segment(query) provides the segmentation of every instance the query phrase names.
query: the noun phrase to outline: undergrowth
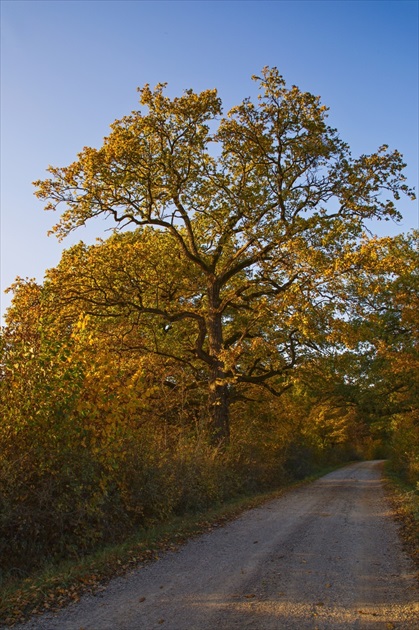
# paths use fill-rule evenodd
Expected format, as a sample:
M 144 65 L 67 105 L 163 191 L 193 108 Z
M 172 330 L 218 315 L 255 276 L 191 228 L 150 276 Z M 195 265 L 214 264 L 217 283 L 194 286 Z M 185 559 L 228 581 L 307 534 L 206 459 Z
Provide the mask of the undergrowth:
M 392 467 L 391 462 L 387 462 L 385 468 L 385 476 L 389 499 L 392 505 L 395 517 L 400 525 L 400 533 L 406 550 L 413 560 L 418 570 L 418 580 L 419 578 L 419 484 L 408 483 Z

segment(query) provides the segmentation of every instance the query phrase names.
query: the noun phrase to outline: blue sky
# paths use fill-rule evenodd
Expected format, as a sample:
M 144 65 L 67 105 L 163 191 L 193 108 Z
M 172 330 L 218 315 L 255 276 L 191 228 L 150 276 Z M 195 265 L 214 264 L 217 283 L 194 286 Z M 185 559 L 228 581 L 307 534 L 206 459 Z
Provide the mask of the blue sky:
M 90 243 L 99 235 L 97 224 L 76 231 L 61 244 L 45 234 L 58 217 L 43 211 L 43 204 L 33 196 L 32 180 L 45 178 L 47 165 L 68 166 L 84 146 L 100 146 L 111 122 L 138 108 L 137 86 L 167 81 L 169 95 L 178 95 L 187 87 L 198 91 L 216 86 L 227 110 L 256 91 L 250 77 L 266 65 L 277 67 L 288 83 L 321 96 L 323 103 L 330 108 L 329 121 L 350 145 L 354 155 L 373 152 L 384 142 L 401 151 L 407 163 L 408 184 L 418 187 L 418 4 L 417 0 L 380 1 L 334 0 L 252 1 L 206 0 L 171 1 L 1 0 L 1 282 L 2 292 L 17 276 L 43 279 L 44 270 L 57 264 L 63 249 L 82 239 Z M 403 199 L 399 207 L 404 217 L 402 224 L 384 223 L 377 225 L 379 235 L 400 233 L 418 227 L 418 205 Z M 9 303 L 10 296 L 1 295 L 2 313 Z

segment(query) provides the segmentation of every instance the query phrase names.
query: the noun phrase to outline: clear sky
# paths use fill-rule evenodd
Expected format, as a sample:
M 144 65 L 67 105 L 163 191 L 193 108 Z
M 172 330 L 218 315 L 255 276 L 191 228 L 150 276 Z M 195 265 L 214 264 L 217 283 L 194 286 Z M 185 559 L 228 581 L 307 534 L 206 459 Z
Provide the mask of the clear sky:
M 44 270 L 57 265 L 62 250 L 78 241 L 93 242 L 98 233 L 98 225 L 80 229 L 62 243 L 45 234 L 58 218 L 52 213 L 43 211 L 43 204 L 33 196 L 32 181 L 45 178 L 47 165 L 67 166 L 84 146 L 100 146 L 111 122 L 138 108 L 137 86 L 168 82 L 168 94 L 176 96 L 189 87 L 197 91 L 217 87 L 226 110 L 255 92 L 250 76 L 259 72 L 264 65 L 277 67 L 288 83 L 321 96 L 323 103 L 330 107 L 329 122 L 351 146 L 354 156 L 375 151 L 384 142 L 402 152 L 408 165 L 406 172 L 409 184 L 417 188 L 418 160 L 418 4 L 417 0 L 326 0 L 255 1 L 203 0 L 175 1 L 1 0 L 1 282 L 2 292 L 17 276 L 43 279 Z M 380 235 L 400 233 L 418 227 L 418 205 L 403 199 L 399 207 L 405 219 L 399 225 L 384 222 L 376 228 Z M 1 293 L 2 313 L 11 299 Z

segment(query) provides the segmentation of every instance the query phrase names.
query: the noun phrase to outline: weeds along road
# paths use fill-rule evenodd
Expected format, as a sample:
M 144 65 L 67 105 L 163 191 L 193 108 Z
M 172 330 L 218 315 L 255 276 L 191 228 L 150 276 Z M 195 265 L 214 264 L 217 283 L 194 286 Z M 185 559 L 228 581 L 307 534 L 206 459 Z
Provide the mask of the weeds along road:
M 403 552 L 380 479 L 381 463 L 372 461 L 354 464 L 329 474 L 313 483 L 291 491 L 264 506 L 248 511 L 235 521 L 190 541 L 176 552 L 167 553 L 159 560 L 111 583 L 106 590 L 95 596 L 88 596 L 59 613 L 46 615 L 16 628 L 28 630 L 143 630 L 276 629 L 347 629 L 352 628 L 419 629 L 419 594 L 413 566 Z

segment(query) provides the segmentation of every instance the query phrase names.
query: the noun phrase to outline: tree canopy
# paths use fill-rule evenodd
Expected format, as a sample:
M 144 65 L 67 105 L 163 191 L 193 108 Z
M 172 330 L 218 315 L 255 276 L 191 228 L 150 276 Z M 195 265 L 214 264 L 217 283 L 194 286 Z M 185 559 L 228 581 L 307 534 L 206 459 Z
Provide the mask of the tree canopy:
M 216 89 L 195 93 L 192 89 L 173 99 L 165 95 L 165 84 L 139 89 L 141 109 L 114 122 L 100 149 L 85 147 L 70 167 L 49 167 L 51 178 L 36 182 L 37 196 L 47 202 L 46 209 L 64 209 L 53 231 L 61 238 L 96 216 L 112 217 L 118 235 L 93 247 L 80 245 L 66 252 L 59 266 L 49 275 L 62 286 L 61 300 L 68 305 L 76 303 L 87 313 L 97 318 L 124 318 L 126 343 L 172 357 L 190 366 L 207 382 L 210 432 L 215 444 L 229 440 L 229 405 L 241 384 L 263 387 L 279 395 L 292 384 L 293 372 L 304 358 L 320 351 L 344 309 L 348 281 L 359 269 L 354 252 L 366 247 L 361 239 L 367 219 L 398 219 L 397 201 L 403 193 L 413 198 L 402 172 L 405 165 L 399 152 L 384 145 L 372 154 L 353 158 L 349 147 L 327 123 L 327 110 L 318 97 L 286 84 L 276 68 L 264 68 L 260 77 L 253 77 L 260 89 L 256 103 L 247 98 L 224 115 Z

